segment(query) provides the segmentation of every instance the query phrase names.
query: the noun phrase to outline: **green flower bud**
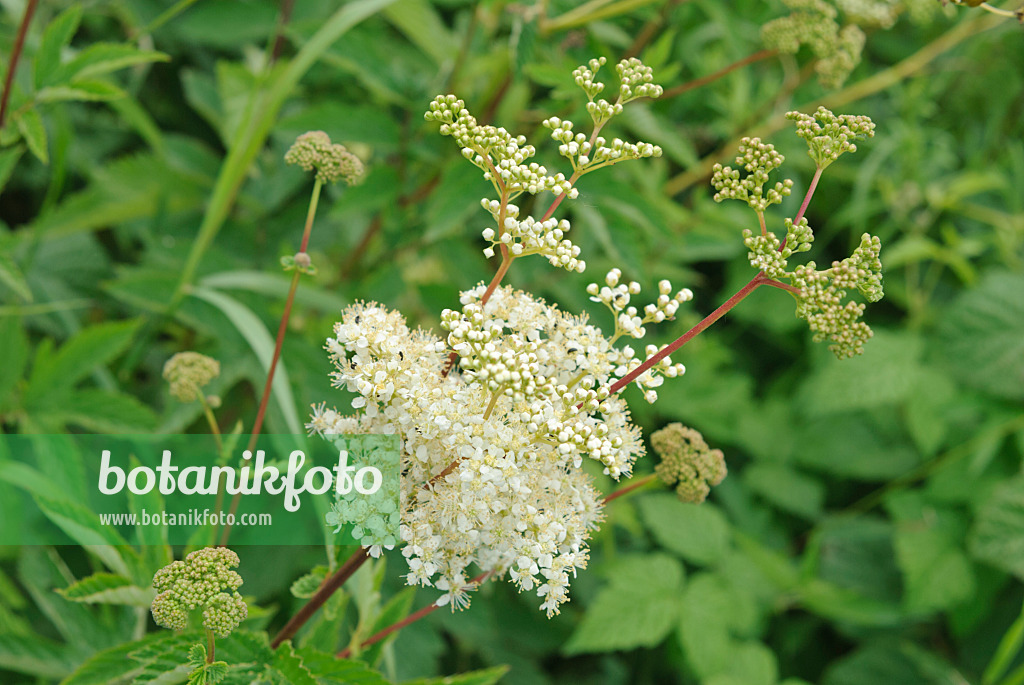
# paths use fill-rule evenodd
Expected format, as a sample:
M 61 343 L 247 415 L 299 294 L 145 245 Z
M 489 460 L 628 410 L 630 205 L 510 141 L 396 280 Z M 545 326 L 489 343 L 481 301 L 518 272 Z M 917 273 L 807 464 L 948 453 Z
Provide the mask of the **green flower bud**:
M 678 497 L 684 502 L 699 503 L 705 500 L 710 491 L 710 486 L 719 484 L 728 473 L 722 451 L 718 449 L 710 449 L 703 437 L 698 431 L 678 423 L 672 423 L 651 435 L 651 444 L 662 460 L 655 468 L 655 472 L 659 479 L 671 486 L 675 484 Z
M 175 630 L 183 630 L 187 627 L 189 612 L 203 608 L 203 625 L 220 637 L 227 637 L 247 615 L 247 607 L 244 600 L 237 591 L 243 582 L 239 574 L 232 569 L 238 566 L 239 560 L 236 553 L 225 548 L 204 548 L 191 553 L 182 561 L 175 561 L 156 572 L 152 583 L 158 593 L 151 604 L 151 611 L 156 624 Z
M 192 402 L 200 397 L 200 390 L 220 374 L 220 364 L 216 359 L 192 351 L 177 353 L 164 364 L 162 377 L 170 383 L 170 393 L 178 400 L 185 403 Z

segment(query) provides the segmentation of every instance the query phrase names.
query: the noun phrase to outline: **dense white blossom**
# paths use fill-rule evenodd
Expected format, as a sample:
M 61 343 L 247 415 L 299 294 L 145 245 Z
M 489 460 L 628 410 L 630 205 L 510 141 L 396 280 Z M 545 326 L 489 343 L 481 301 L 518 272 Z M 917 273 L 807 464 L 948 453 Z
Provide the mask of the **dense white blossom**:
M 396 433 L 402 442 L 402 550 L 408 564 L 407 582 L 442 589 L 440 603 L 459 608 L 468 603 L 472 565 L 481 571 L 507 575 L 521 590 L 536 592 L 549 616 L 567 599 L 570 579 L 588 560 L 587 538 L 602 518 L 601 494 L 581 467 L 584 459 L 594 459 L 613 479 L 631 475 L 633 464 L 645 451 L 639 428 L 633 425 L 626 402 L 608 391 L 611 384 L 642 363 L 631 347 L 619 348 L 584 316 L 574 316 L 524 292 L 498 287 L 483 305 L 484 285 L 462 293 L 460 310 L 444 310 L 441 320 L 447 339 L 409 329 L 401 315 L 374 303 L 358 303 L 345 310 L 326 346 L 335 365 L 334 385 L 356 393 L 354 417 L 317 406 L 308 428 L 326 436 L 351 432 Z M 665 359 L 636 380 L 649 395 L 662 380 L 683 370 Z M 663 281 L 653 311 L 668 319 L 689 291 L 669 297 L 671 286 Z M 445 375 L 450 350 L 459 353 L 459 364 Z M 659 350 L 653 345 L 646 348 L 647 359 Z

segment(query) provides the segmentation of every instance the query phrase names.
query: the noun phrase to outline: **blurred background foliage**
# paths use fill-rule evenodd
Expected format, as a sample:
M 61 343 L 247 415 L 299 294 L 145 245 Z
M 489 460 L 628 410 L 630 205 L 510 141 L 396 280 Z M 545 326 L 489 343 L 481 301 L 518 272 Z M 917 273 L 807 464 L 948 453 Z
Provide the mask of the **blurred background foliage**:
M 653 408 L 630 395 L 645 432 L 681 420 L 725 451 L 731 474 L 703 506 L 684 505 L 653 487 L 616 501 L 592 543 L 591 568 L 573 582 L 573 602 L 550 621 L 505 583 L 488 584 L 465 613 L 436 612 L 367 657 L 397 681 L 507 663 L 506 683 L 710 683 L 724 685 L 1024 682 L 1020 661 L 1024 565 L 1024 75 L 1024 35 L 1016 21 L 924 0 L 910 3 L 891 27 L 868 26 L 863 60 L 840 89 L 824 89 L 813 76 L 813 54 L 763 55 L 759 27 L 790 12 L 781 2 L 626 1 L 520 3 L 455 0 L 350 3 L 342 23 L 329 2 L 94 0 L 61 15 L 66 3 L 41 2 L 29 27 L 0 140 L 0 426 L 6 432 L 205 432 L 199 406 L 173 403 L 159 371 L 173 353 L 192 348 L 221 360 L 221 425 L 251 425 L 288 284 L 278 259 L 295 253 L 312 179 L 282 161 L 296 134 L 319 128 L 364 158 L 369 174 L 360 187 L 326 187 L 309 251 L 320 274 L 302 283 L 283 354 L 284 381 L 270 408 L 269 432 L 298 431 L 311 403 L 347 404 L 329 382 L 323 342 L 345 304 L 366 298 L 400 309 L 413 324 L 436 329 L 440 309 L 458 305 L 458 291 L 490 278 L 496 265 L 481 255 L 487 183 L 421 115 L 434 94 L 455 92 L 479 119 L 528 136 L 551 169 L 562 168 L 539 123 L 551 114 L 586 121 L 570 71 L 591 57 L 642 57 L 668 92 L 661 101 L 636 103 L 613 122 L 611 134 L 658 143 L 666 154 L 583 178 L 580 199 L 562 206 L 589 266 L 587 275 L 566 274 L 537 259 L 517 262 L 507 281 L 604 322 L 583 288 L 614 265 L 650 289 L 661 277 L 695 290 L 695 302 L 655 334 L 665 343 L 707 314 L 751 276 L 740 234 L 755 216 L 737 203 L 714 204 L 707 181 L 711 164 L 731 161 L 739 136 L 760 134 L 784 152 L 795 192 L 769 219 L 770 230 L 795 213 L 814 167 L 781 115 L 818 106 L 874 118 L 878 134 L 827 171 L 807 215 L 818 236 L 810 256 L 820 264 L 845 257 L 865 230 L 882 237 L 886 298 L 866 313 L 876 332 L 863 357 L 840 363 L 810 336 L 785 292 L 763 288 L 678 355 L 689 371 L 665 386 Z M 102 565 L 81 550 L 5 549 L 0 567 L 0 677 L 10 683 L 59 681 L 92 653 L 133 637 L 120 607 L 86 608 L 51 592 Z M 278 627 L 299 604 L 288 585 L 323 559 L 323 550 L 240 548 L 245 589 L 263 607 L 249 623 Z M 401 590 L 401 558 L 395 553 L 349 587 L 388 599 Z M 2 0 L 0 47 L 5 71 L 26 1 Z M 363 601 L 334 608 L 325 650 L 343 646 Z M 402 594 L 394 616 L 435 599 L 422 591 Z M 697 88 L 693 83 L 752 55 L 751 62 Z M 839 5 L 849 8 L 903 6 L 879 0 Z

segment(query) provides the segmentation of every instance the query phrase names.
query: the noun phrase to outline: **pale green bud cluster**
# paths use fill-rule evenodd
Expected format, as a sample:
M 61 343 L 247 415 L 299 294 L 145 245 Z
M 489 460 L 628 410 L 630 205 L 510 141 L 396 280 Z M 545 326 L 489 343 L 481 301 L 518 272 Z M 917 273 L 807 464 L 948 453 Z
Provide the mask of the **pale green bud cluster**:
M 820 106 L 813 116 L 795 111 L 788 112 L 786 118 L 796 122 L 797 135 L 806 140 L 809 148 L 809 155 L 820 169 L 824 169 L 845 152 L 855 152 L 857 148 L 855 141 L 873 137 L 875 125 L 869 117 L 861 115 L 837 115 Z
M 620 82 L 619 101 L 624 104 L 642 97 L 659 98 L 663 93 L 663 88 L 653 82 L 653 69 L 645 65 L 638 58 L 632 57 L 619 62 L 616 67 Z
M 175 354 L 165 363 L 162 374 L 164 379 L 169 382 L 171 395 L 180 401 L 186 403 L 194 401 L 200 397 L 202 388 L 219 375 L 221 366 L 217 360 L 199 353 L 189 351 Z
M 769 277 L 777 279 L 792 276 L 786 272 L 788 259 L 792 254 L 809 250 L 814 238 L 806 218 L 802 217 L 796 225 L 791 219 L 784 220 L 787 231 L 786 239 L 781 244 L 775 233 L 756 234 L 748 228 L 743 231 L 744 243 L 749 250 L 748 259 L 753 267 L 764 272 Z
M 763 185 L 768 182 L 770 172 L 780 166 L 784 161 L 784 156 L 777 152 L 772 144 L 762 142 L 760 138 L 742 138 L 735 163 L 747 172 L 745 176 L 741 176 L 740 170 L 718 164 L 713 167 L 712 185 L 717 190 L 713 200 L 720 202 L 726 199 L 734 199 L 744 201 L 757 212 L 762 212 L 770 205 L 780 203 L 783 197 L 790 195 L 793 181 L 786 179 L 765 190 Z
M 700 432 L 679 423 L 673 423 L 651 435 L 651 445 L 661 458 L 661 462 L 655 467 L 656 476 L 670 486 L 675 485 L 677 495 L 683 502 L 702 503 L 710 492 L 710 487 L 721 483 L 727 474 L 726 465 L 722 451 L 718 449 L 710 449 Z
M 558 154 L 569 159 L 573 166 L 574 170 L 585 171 L 627 160 L 662 156 L 662 150 L 659 146 L 644 142 L 629 143 L 615 137 L 609 145 L 606 138 L 598 135 L 592 144 L 583 133 L 573 134 L 573 122 L 556 117 L 552 117 L 541 122 L 545 127 L 551 130 L 551 138 L 559 143 Z
M 866 305 L 850 301 L 843 304 L 848 290 L 856 288 L 870 303 L 879 300 L 883 294 L 880 258 L 880 240 L 876 237 L 864 233 L 860 244 L 851 256 L 841 262 L 833 262 L 831 268 L 817 272 L 814 262 L 797 268 L 792 277 L 792 284 L 800 288 L 797 315 L 807 321 L 813 333 L 815 342 L 831 341 L 830 349 L 840 360 L 863 353 L 863 345 L 873 334 L 869 326 L 860 320 Z
M 836 21 L 837 10 L 822 0 L 784 0 L 784 4 L 793 11 L 790 15 L 769 22 L 762 27 L 762 39 L 766 47 L 783 53 L 796 54 L 802 45 L 807 45 L 818 59 L 815 67 L 822 85 L 828 88 L 839 88 L 859 62 L 865 39 L 863 31 L 855 25 L 851 24 L 841 28 Z
M 889 29 L 896 23 L 903 3 L 890 0 L 836 0 L 836 4 L 847 18 L 858 25 L 868 27 L 875 27 L 883 29 Z
M 203 626 L 221 637 L 227 637 L 248 614 L 246 603 L 237 591 L 243 582 L 241 576 L 232 569 L 238 566 L 239 559 L 236 553 L 226 548 L 204 548 L 191 553 L 182 561 L 175 561 L 156 572 L 152 583 L 158 593 L 152 602 L 151 611 L 156 624 L 174 630 L 183 630 L 187 627 L 189 612 L 203 608 Z
M 341 144 L 333 144 L 329 136 L 324 131 L 310 131 L 299 136 L 285 155 L 286 163 L 300 166 L 304 171 L 316 170 L 317 179 L 324 183 L 332 183 L 343 178 L 348 185 L 355 185 L 361 180 L 365 172 L 362 162 Z

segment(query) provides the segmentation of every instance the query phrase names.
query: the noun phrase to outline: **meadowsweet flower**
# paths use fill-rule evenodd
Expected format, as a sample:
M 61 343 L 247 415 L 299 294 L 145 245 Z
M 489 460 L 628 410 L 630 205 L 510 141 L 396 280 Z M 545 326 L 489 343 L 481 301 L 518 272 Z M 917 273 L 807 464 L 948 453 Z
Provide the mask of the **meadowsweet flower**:
M 862 30 L 853 23 L 841 28 L 836 20 L 837 10 L 823 0 L 784 0 L 784 4 L 792 10 L 790 15 L 770 21 L 762 27 L 761 36 L 765 46 L 783 53 L 796 54 L 802 45 L 808 45 L 817 59 L 815 67 L 820 83 L 827 88 L 839 88 L 860 61 L 865 36 Z
M 204 548 L 191 553 L 182 561 L 175 561 L 159 570 L 154 575 L 153 584 L 158 593 L 152 602 L 151 611 L 156 624 L 175 630 L 184 630 L 187 626 L 188 616 L 191 611 L 202 608 L 203 626 L 220 637 L 227 637 L 248 614 L 245 601 L 237 591 L 243 582 L 239 574 L 232 569 L 238 566 L 239 560 L 236 553 L 226 548 Z
M 738 169 L 716 163 L 713 168 L 712 184 L 716 190 L 714 199 L 717 203 L 727 199 L 736 199 L 746 202 L 754 211 L 763 212 L 769 205 L 781 203 L 783 197 L 790 195 L 793 181 L 786 179 L 765 190 L 763 185 L 768 182 L 770 172 L 782 165 L 785 158 L 771 144 L 762 142 L 760 138 L 750 138 L 745 137 L 741 141 L 735 163 L 747 173 L 743 177 Z
M 655 467 L 655 474 L 666 484 L 675 486 L 678 497 L 685 502 L 699 503 L 705 500 L 710 491 L 710 487 L 718 484 L 725 478 L 727 471 L 723 453 L 717 449 L 710 449 L 700 432 L 679 423 L 673 423 L 651 435 L 651 445 L 661 458 L 661 462 Z
M 190 351 L 175 354 L 165 364 L 163 370 L 163 378 L 169 382 L 171 395 L 180 401 L 186 403 L 194 401 L 201 396 L 201 389 L 220 374 L 220 365 L 217 360 L 199 353 Z
M 285 155 L 285 163 L 297 165 L 305 171 L 316 170 L 318 179 L 325 183 L 332 183 L 342 179 L 350 185 L 355 185 L 361 180 L 365 172 L 362 162 L 342 145 L 332 143 L 329 136 L 324 131 L 310 131 L 299 136 Z
M 814 160 L 818 167 L 824 169 L 845 152 L 855 152 L 857 148 L 855 141 L 873 137 L 875 125 L 869 117 L 860 115 L 836 115 L 824 107 L 820 107 L 813 115 L 792 111 L 787 113 L 786 118 L 796 122 L 797 135 L 806 140 L 809 148 L 808 154 Z

